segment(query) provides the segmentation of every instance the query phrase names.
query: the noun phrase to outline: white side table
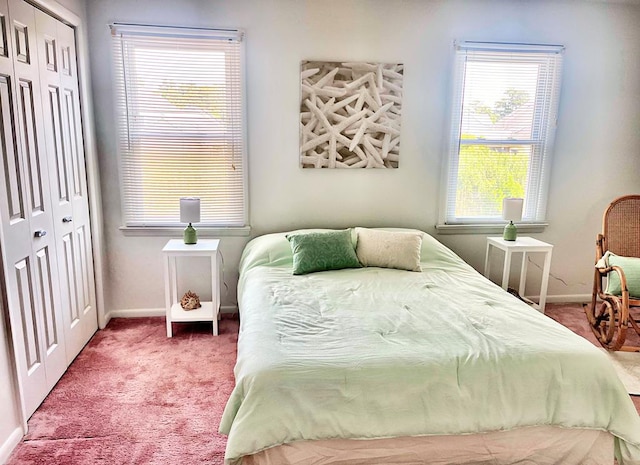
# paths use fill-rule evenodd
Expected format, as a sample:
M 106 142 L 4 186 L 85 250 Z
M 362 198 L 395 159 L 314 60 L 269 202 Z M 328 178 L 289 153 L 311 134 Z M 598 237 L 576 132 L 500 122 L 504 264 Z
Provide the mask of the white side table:
M 218 325 L 220 301 L 219 258 L 219 239 L 200 240 L 195 244 L 186 245 L 182 239 L 173 239 L 168 241 L 163 249 L 164 261 L 165 296 L 167 337 L 172 337 L 172 322 L 190 322 L 211 321 L 213 325 L 213 335 L 218 335 Z M 177 276 L 176 257 L 193 257 L 195 256 L 209 257 L 211 261 L 211 272 L 212 302 L 201 302 L 201 307 L 197 309 L 186 311 L 181 307 L 177 287 Z
M 542 275 L 540 295 L 538 304 L 531 302 L 532 306 L 543 313 L 545 308 L 547 294 L 551 260 L 553 245 L 541 241 L 530 237 L 519 237 L 514 241 L 507 241 L 500 237 L 487 237 L 487 244 L 485 262 L 484 276 L 490 278 L 491 254 L 491 249 L 496 248 L 504 251 L 505 255 L 501 287 L 507 291 L 511 265 L 512 253 L 522 253 L 522 264 L 518 291 L 520 296 L 524 297 L 528 263 L 527 253 L 545 253 Z

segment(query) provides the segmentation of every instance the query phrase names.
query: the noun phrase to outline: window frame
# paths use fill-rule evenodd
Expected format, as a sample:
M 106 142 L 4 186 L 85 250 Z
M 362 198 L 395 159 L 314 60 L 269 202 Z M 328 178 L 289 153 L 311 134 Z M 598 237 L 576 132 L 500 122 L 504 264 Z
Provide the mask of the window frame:
M 235 133 L 240 135 L 242 146 L 238 158 L 242 167 L 241 179 L 242 199 L 242 224 L 228 225 L 203 222 L 197 226 L 199 235 L 203 237 L 223 236 L 249 236 L 251 231 L 249 223 L 248 160 L 246 85 L 246 57 L 245 32 L 241 29 L 185 27 L 114 22 L 109 25 L 113 36 L 124 33 L 130 35 L 172 39 L 177 38 L 234 41 L 239 44 L 239 64 L 238 75 L 233 77 L 239 79 L 239 112 L 240 130 Z M 121 207 L 121 225 L 119 229 L 126 235 L 137 236 L 164 236 L 181 232 L 185 225 L 179 222 L 179 208 L 177 208 L 178 215 L 175 222 L 165 223 L 160 222 L 147 224 L 143 222 L 127 222 L 127 195 L 123 172 L 122 140 L 130 140 L 131 135 L 128 131 L 128 123 L 120 118 L 129 119 L 128 104 L 125 104 L 125 115 L 120 115 L 119 109 L 115 108 L 114 116 L 117 133 L 118 157 L 118 167 L 120 184 L 119 188 Z M 115 103 L 124 96 L 120 92 L 126 92 L 126 84 L 131 75 L 127 76 L 123 62 L 120 73 L 113 69 Z M 187 140 L 205 140 L 209 142 L 220 140 L 221 134 L 216 134 L 194 130 Z M 117 59 L 116 53 L 112 46 L 113 59 Z M 238 139 L 223 138 L 222 141 L 233 141 Z M 175 206 L 179 205 L 178 198 Z M 166 140 L 173 140 L 167 136 Z M 158 139 L 163 139 L 162 134 Z
M 528 201 L 528 208 L 523 214 L 523 221 L 519 223 L 519 229 L 524 232 L 541 232 L 548 224 L 546 220 L 546 207 L 548 198 L 550 171 L 558 113 L 562 76 L 562 68 L 564 45 L 551 45 L 458 41 L 454 43 L 453 66 L 453 76 L 450 95 L 449 108 L 450 113 L 448 134 L 449 138 L 442 165 L 440 203 L 440 211 L 436 227 L 439 233 L 477 233 L 499 232 L 505 224 L 501 217 L 455 217 L 457 179 L 460 150 L 461 145 L 471 145 L 474 141 L 484 145 L 496 144 L 523 144 L 532 147 L 531 157 L 538 156 L 540 160 L 536 171 L 527 176 L 527 185 L 525 189 L 525 197 Z M 478 139 L 463 140 L 461 132 L 463 115 L 467 54 L 473 60 L 473 52 L 495 54 L 495 60 L 484 59 L 488 62 L 498 62 L 501 54 L 516 53 L 520 54 L 532 53 L 545 54 L 559 58 L 553 63 L 547 58 L 545 78 L 552 79 L 552 89 L 548 94 L 548 101 L 551 105 L 535 106 L 532 131 L 539 130 L 544 125 L 544 133 L 542 137 L 520 140 L 498 139 L 494 140 Z M 537 120 L 542 116 L 546 116 L 547 120 L 543 125 Z M 533 153 L 534 146 L 539 146 L 539 156 Z M 543 81 L 539 78 L 536 85 L 540 86 Z

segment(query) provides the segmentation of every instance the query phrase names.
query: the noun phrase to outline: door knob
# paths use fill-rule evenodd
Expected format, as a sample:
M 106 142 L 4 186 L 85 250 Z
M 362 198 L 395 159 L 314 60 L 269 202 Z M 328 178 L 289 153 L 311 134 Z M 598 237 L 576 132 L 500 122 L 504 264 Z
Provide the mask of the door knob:
M 38 238 L 41 237 L 45 236 L 47 233 L 47 231 L 45 230 L 38 230 L 34 232 L 34 237 Z
M 62 218 L 62 222 L 65 223 L 70 223 L 72 220 L 72 216 L 66 216 Z

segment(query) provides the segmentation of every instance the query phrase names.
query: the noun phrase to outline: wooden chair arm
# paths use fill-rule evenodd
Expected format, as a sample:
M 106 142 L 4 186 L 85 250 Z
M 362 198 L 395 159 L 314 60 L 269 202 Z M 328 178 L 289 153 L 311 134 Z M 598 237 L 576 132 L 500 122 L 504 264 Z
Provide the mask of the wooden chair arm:
M 597 235 L 596 244 L 596 262 L 604 255 L 605 251 L 605 239 L 604 235 L 600 233 L 600 234 Z
M 620 279 L 621 287 L 621 292 L 628 292 L 626 276 L 622 268 L 615 266 L 611 266 L 604 268 L 596 268 L 597 272 L 602 276 L 607 275 L 614 270 L 618 275 Z
M 627 282 L 625 274 L 622 268 L 619 267 L 614 265 L 603 269 L 600 269 L 602 274 L 607 273 L 607 274 L 612 271 L 615 271 L 618 275 L 620 279 L 621 285 L 621 291 L 624 292 L 628 292 L 627 286 Z
M 616 297 L 621 299 L 622 303 L 622 307 L 628 309 L 629 307 L 629 294 L 627 284 L 627 280 L 624 271 L 618 266 L 611 266 L 603 269 L 599 269 L 601 276 L 605 273 L 614 272 L 618 274 L 620 280 L 621 292 L 621 296 L 614 296 L 611 294 L 604 294 L 604 291 L 602 289 L 602 297 L 607 296 L 611 296 Z

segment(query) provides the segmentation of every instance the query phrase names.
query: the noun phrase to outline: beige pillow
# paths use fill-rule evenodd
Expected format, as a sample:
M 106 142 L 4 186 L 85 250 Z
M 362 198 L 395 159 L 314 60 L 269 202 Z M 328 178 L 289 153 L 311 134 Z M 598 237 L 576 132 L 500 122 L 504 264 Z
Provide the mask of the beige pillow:
M 356 228 L 357 238 L 356 254 L 362 266 L 392 268 L 413 271 L 421 271 L 420 262 L 420 254 L 422 242 L 422 232 L 402 232 Z

